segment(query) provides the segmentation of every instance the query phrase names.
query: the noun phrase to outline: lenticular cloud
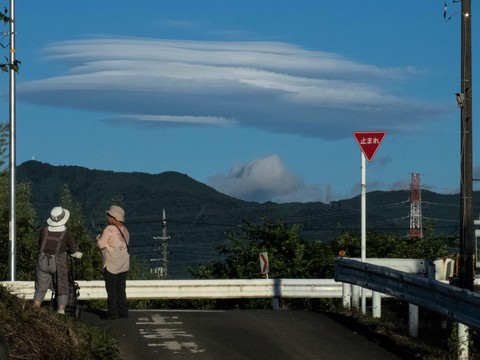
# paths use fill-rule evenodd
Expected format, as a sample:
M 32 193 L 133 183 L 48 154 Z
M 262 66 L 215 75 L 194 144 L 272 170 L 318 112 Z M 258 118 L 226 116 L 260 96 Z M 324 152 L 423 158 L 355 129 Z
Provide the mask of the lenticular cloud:
M 275 42 L 223 42 L 125 38 L 98 39 L 58 42 L 44 50 L 45 57 L 60 73 L 44 79 L 18 83 L 19 100 L 57 107 L 65 107 L 110 113 L 109 122 L 115 121 L 162 126 L 216 126 L 231 125 L 258 128 L 269 132 L 298 134 L 304 136 L 332 139 L 349 137 L 360 121 L 364 128 L 378 128 L 401 132 L 410 131 L 420 123 L 441 111 L 439 107 L 402 98 L 389 92 L 390 84 L 411 79 L 416 72 L 412 67 L 386 68 L 355 62 L 335 53 L 307 50 L 291 44 Z

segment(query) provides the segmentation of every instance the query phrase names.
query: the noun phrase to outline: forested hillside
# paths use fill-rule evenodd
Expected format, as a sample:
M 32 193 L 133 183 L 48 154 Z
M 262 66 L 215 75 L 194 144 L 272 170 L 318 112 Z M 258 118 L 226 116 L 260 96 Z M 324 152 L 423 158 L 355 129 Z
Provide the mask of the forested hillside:
M 133 254 L 148 260 L 161 258 L 162 213 L 165 208 L 167 220 L 166 227 L 168 234 L 168 269 L 170 278 L 184 278 L 189 276 L 187 269 L 190 265 L 195 267 L 218 257 L 216 247 L 225 242 L 225 232 L 235 231 L 244 220 L 254 223 L 258 222 L 264 217 L 292 224 L 303 225 L 302 237 L 309 240 L 329 241 L 345 231 L 360 232 L 360 197 L 329 203 L 291 203 L 285 204 L 248 202 L 229 197 L 183 174 L 175 172 L 165 172 L 160 174 L 128 173 L 94 170 L 76 166 L 55 166 L 35 161 L 28 161 L 17 167 L 17 182 L 31 183 L 32 195 L 31 202 L 37 213 L 37 225 L 43 225 L 49 214 L 50 209 L 60 203 L 61 189 L 66 184 L 69 188 L 73 199 L 80 205 L 92 237 L 102 229 L 105 221 L 105 210 L 113 203 L 123 206 L 127 212 L 126 223 L 131 233 Z M 389 192 L 372 192 L 367 194 L 367 230 L 403 235 L 408 233 L 410 204 L 410 191 L 393 191 Z M 458 234 L 459 202 L 458 195 L 443 195 L 422 190 L 423 226 L 433 227 L 437 233 Z M 152 267 L 163 266 L 161 261 L 151 261 Z M 475 217 L 478 212 L 478 202 L 476 202 Z

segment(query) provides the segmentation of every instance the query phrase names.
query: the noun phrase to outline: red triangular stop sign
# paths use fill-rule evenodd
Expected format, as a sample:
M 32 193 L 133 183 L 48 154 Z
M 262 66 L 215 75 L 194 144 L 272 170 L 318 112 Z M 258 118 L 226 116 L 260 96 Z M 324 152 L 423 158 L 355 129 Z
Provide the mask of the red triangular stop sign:
M 373 158 L 379 146 L 386 134 L 386 132 L 354 132 L 353 134 L 363 153 L 369 162 Z

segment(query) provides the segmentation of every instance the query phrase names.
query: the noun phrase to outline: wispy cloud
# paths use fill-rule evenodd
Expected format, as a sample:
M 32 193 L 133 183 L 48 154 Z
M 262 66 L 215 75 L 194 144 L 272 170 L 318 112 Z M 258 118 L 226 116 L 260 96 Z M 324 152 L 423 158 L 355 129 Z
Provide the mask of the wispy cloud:
M 289 133 L 328 139 L 349 138 L 359 123 L 366 129 L 382 128 L 392 133 L 413 131 L 444 109 L 440 106 L 400 97 L 388 92 L 388 86 L 397 87 L 406 82 L 415 81 L 419 73 L 414 67 L 385 68 L 356 62 L 334 53 L 306 50 L 292 44 L 276 42 L 219 42 L 164 40 L 133 38 L 105 38 L 54 43 L 45 50 L 45 56 L 53 65 L 66 64 L 69 72 L 44 79 L 18 83 L 18 101 L 26 101 L 45 105 L 99 111 L 112 114 L 106 121 L 137 122 L 141 125 L 162 126 L 208 125 L 213 126 L 232 124 L 279 133 Z

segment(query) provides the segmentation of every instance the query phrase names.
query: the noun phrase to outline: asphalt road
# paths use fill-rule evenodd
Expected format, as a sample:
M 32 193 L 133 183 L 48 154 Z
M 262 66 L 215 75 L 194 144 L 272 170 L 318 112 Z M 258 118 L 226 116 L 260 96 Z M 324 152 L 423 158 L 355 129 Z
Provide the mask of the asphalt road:
M 217 359 L 241 359 L 258 360 L 277 359 L 286 360 L 290 359 L 341 360 L 391 360 L 400 358 L 371 341 L 364 336 L 340 324 L 325 314 L 315 313 L 305 311 L 265 310 L 196 311 L 168 310 L 130 311 L 129 319 L 103 320 L 97 314 L 84 310 L 79 320 L 103 328 L 118 341 L 123 360 L 178 359 L 212 360 Z

